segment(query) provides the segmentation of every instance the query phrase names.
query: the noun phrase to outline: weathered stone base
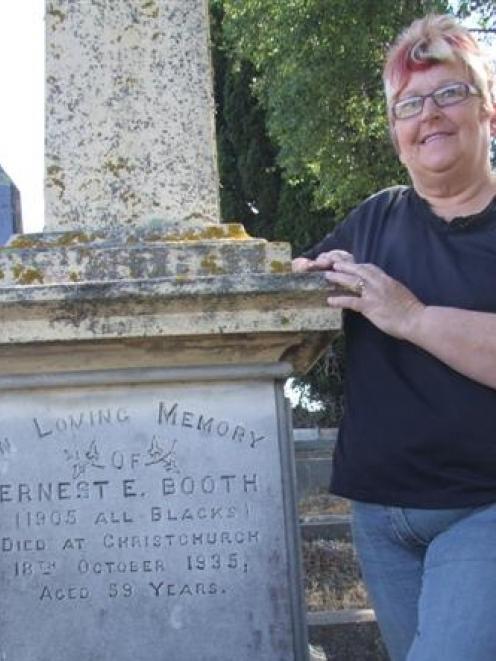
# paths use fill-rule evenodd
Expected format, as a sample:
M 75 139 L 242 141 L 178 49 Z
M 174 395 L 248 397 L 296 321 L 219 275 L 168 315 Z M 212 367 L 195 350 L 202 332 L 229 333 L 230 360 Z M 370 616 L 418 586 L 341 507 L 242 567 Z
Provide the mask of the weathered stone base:
M 305 661 L 307 648 L 293 483 L 293 466 L 286 405 L 283 397 L 281 364 L 269 366 L 135 370 L 26 375 L 0 380 L 0 474 L 0 520 L 2 531 L 0 610 L 0 656 L 18 661 L 90 661 L 183 660 L 220 661 Z

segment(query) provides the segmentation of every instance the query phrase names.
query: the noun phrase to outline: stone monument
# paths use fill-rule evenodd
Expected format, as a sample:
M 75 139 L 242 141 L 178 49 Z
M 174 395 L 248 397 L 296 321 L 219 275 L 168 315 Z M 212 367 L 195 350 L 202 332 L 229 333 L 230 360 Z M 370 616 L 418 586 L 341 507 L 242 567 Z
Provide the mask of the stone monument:
M 46 233 L 15 236 L 0 255 L 0 659 L 20 661 L 252 661 L 299 661 L 308 658 L 293 485 L 294 468 L 283 382 L 290 372 L 307 370 L 339 327 L 339 314 L 326 307 L 322 275 L 291 275 L 289 246 L 248 237 L 240 224 L 220 224 L 219 218 L 206 0 L 47 0 L 47 56 Z

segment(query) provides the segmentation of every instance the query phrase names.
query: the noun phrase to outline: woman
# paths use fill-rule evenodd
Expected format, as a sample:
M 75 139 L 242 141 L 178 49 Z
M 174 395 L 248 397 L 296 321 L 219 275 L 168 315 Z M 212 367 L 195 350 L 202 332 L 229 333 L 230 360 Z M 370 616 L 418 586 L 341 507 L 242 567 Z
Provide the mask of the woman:
M 327 281 L 354 289 L 358 295 L 328 297 L 330 307 L 344 309 L 347 356 L 346 408 L 335 456 L 331 490 L 353 501 L 353 532 L 362 570 L 389 653 L 393 661 L 496 661 L 496 325 L 496 176 L 490 168 L 490 141 L 496 133 L 495 82 L 489 61 L 471 35 L 449 16 L 431 16 L 413 23 L 400 37 L 389 53 L 384 75 L 391 134 L 399 157 L 410 175 L 412 186 L 387 189 L 365 201 L 329 236 L 293 264 L 295 271 L 325 270 Z

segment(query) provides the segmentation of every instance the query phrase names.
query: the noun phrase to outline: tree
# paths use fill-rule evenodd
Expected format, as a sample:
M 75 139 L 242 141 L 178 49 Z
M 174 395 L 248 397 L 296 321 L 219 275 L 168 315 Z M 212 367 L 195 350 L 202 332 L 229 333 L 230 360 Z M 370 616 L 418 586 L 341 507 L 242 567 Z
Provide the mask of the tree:
M 315 185 L 314 178 L 308 176 L 305 180 L 291 181 L 284 177 L 282 170 L 277 162 L 278 150 L 268 134 L 266 112 L 254 92 L 252 83 L 256 76 L 254 65 L 247 60 L 239 59 L 224 38 L 222 29 L 224 10 L 222 0 L 210 0 L 213 62 L 215 75 L 216 124 L 221 185 L 221 215 L 223 219 L 239 219 L 251 234 L 273 240 L 290 240 L 300 250 L 316 242 L 322 235 L 323 227 L 331 227 L 333 216 L 329 211 L 312 209 L 312 202 Z
M 496 33 L 496 5 L 493 0 L 462 0 L 459 4 L 457 15 L 462 18 L 470 16 L 475 16 L 479 24 L 481 33 Z
M 405 181 L 406 176 L 395 156 L 389 141 L 382 88 L 381 72 L 385 49 L 403 27 L 416 17 L 432 10 L 446 10 L 444 0 L 383 0 L 380 4 L 373 0 L 276 0 L 224 0 L 224 32 L 230 46 L 241 60 L 249 60 L 256 69 L 252 87 L 266 112 L 268 133 L 279 148 L 277 160 L 288 180 L 298 182 L 311 179 L 315 182 L 314 201 L 317 208 L 331 209 L 340 217 L 373 191 L 385 186 Z

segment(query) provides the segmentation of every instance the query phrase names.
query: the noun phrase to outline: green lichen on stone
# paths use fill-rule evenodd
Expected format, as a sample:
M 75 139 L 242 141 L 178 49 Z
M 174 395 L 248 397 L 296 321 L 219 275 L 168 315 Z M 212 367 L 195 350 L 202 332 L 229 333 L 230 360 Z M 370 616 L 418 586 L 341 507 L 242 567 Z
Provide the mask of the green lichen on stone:
M 65 190 L 65 183 L 63 179 L 64 175 L 63 169 L 57 165 L 51 165 L 47 167 L 47 185 L 50 186 L 59 188 L 59 197 L 63 197 L 62 196 Z
M 55 245 L 61 247 L 67 246 L 71 246 L 83 243 L 83 244 L 88 243 L 91 239 L 86 233 L 82 232 L 72 233 L 74 232 L 67 232 L 62 235 L 55 241 Z
M 42 284 L 44 280 L 42 274 L 39 269 L 30 267 L 25 267 L 17 263 L 12 269 L 13 274 L 18 283 L 22 285 L 30 285 L 36 282 Z
M 62 171 L 62 167 L 57 165 L 50 165 L 47 169 L 47 174 L 51 176 L 57 175 Z
M 109 159 L 103 163 L 103 169 L 111 173 L 116 177 L 120 177 L 121 172 L 131 172 L 133 168 L 130 164 L 129 159 L 120 156 L 114 159 Z
M 18 279 L 23 270 L 23 266 L 18 264 L 15 264 L 12 268 L 12 273 L 14 277 L 14 278 Z
M 291 272 L 291 264 L 288 262 L 284 262 L 277 260 L 271 260 L 270 267 L 271 273 L 276 274 L 280 274 L 287 273 Z
M 126 204 L 132 204 L 136 205 L 140 200 L 135 192 L 131 190 L 126 190 L 121 193 L 121 197 L 122 201 Z
M 148 16 L 153 18 L 157 18 L 159 15 L 159 9 L 155 0 L 147 0 L 143 3 L 142 8 L 144 13 Z
M 219 275 L 225 273 L 224 269 L 218 266 L 215 255 L 210 255 L 203 258 L 200 263 L 201 268 L 211 275 Z
M 0 279 L 4 279 L 5 275 L 3 270 L 1 268 L 0 270 Z
M 53 7 L 53 5 L 49 5 L 46 11 L 47 15 L 47 16 L 51 16 L 57 19 L 58 19 L 59 23 L 61 23 L 65 20 L 66 16 L 66 14 L 60 10 Z
M 246 232 L 244 228 L 241 224 L 233 224 L 225 225 L 219 224 L 217 225 L 211 225 L 207 227 L 181 231 L 179 228 L 174 231 L 164 232 L 154 232 L 146 235 L 145 240 L 149 242 L 184 242 L 197 241 L 220 240 L 247 240 L 251 238 Z
M 246 240 L 251 238 L 249 234 L 246 231 L 243 225 L 238 223 L 232 223 L 227 225 L 228 229 L 228 234 L 230 239 L 241 240 Z
M 290 324 L 290 320 L 288 317 L 284 316 L 283 315 L 280 319 L 280 323 L 282 326 L 286 326 Z
M 29 249 L 43 247 L 38 244 L 40 243 L 27 235 L 20 235 L 13 239 L 7 248 L 14 249 Z

